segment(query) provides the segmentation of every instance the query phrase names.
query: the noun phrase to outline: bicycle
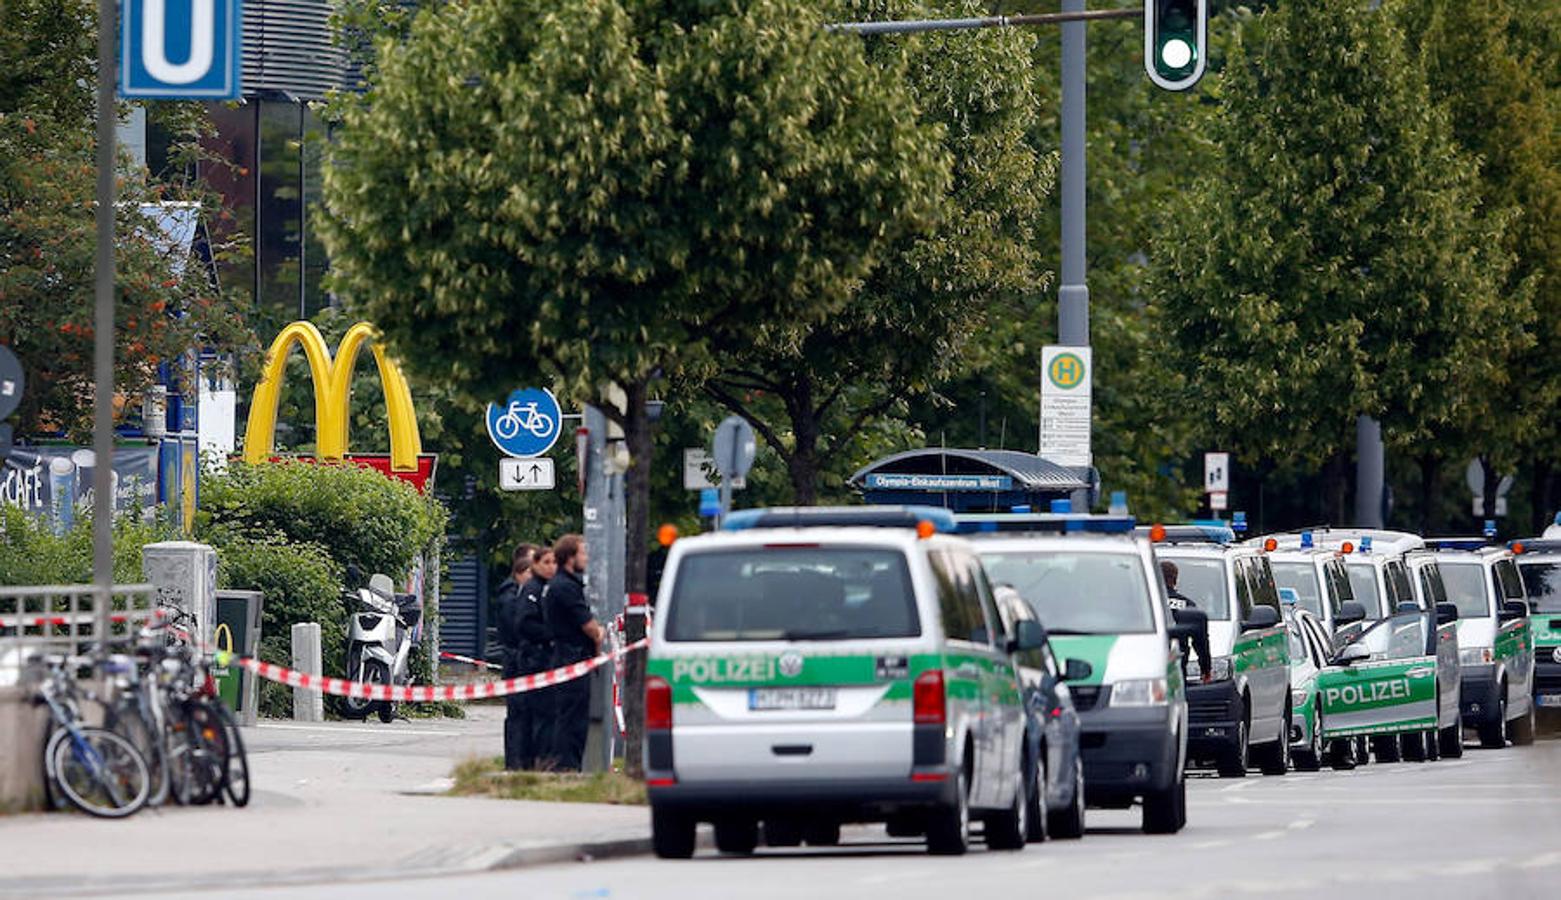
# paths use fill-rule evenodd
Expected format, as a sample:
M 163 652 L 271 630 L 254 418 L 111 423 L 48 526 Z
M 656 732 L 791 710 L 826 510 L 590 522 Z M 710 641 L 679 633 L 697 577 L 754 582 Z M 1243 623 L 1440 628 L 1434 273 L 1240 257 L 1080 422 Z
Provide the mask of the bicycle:
M 84 813 L 105 818 L 126 818 L 145 806 L 151 795 L 151 777 L 144 757 L 128 740 L 113 731 L 81 724 L 77 691 L 71 670 L 95 664 L 92 658 L 51 655 L 40 658 L 47 670 L 34 701 L 48 707 L 55 726 L 46 739 L 44 754 L 45 783 Z
M 522 428 L 537 438 L 547 437 L 555 427 L 554 420 L 538 411 L 537 403 L 535 401 L 523 404 L 518 402 L 510 403 L 505 414 L 495 421 L 494 430 L 500 439 L 508 440 L 517 436 Z

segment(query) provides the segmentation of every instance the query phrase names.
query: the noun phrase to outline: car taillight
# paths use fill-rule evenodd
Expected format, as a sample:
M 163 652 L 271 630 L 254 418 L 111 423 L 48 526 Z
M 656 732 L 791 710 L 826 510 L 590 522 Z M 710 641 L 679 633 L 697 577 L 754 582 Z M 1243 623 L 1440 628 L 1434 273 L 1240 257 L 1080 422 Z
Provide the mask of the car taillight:
M 671 686 L 666 680 L 658 676 L 651 676 L 646 679 L 645 710 L 645 730 L 671 730 L 673 722 L 673 707 Z
M 931 670 L 921 674 L 915 679 L 913 691 L 913 719 L 916 724 L 944 724 L 946 720 L 946 703 L 944 678 L 942 670 Z

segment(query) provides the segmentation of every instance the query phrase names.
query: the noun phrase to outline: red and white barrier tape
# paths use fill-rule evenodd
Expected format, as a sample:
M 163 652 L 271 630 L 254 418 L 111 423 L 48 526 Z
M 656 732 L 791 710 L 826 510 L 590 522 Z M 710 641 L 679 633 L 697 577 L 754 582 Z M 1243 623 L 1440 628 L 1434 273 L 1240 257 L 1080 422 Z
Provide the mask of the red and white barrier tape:
M 487 661 L 442 651 L 440 655 L 442 659 L 450 660 L 470 664 L 477 667 L 493 670 L 502 670 L 502 666 Z
M 234 663 L 266 679 L 297 688 L 316 690 L 329 695 L 382 701 L 411 702 L 460 701 L 504 696 L 531 691 L 580 678 L 609 661 L 648 645 L 648 638 L 626 647 L 586 660 L 544 672 L 478 684 L 439 686 L 397 686 L 350 681 L 346 679 L 308 674 L 251 658 L 238 658 Z

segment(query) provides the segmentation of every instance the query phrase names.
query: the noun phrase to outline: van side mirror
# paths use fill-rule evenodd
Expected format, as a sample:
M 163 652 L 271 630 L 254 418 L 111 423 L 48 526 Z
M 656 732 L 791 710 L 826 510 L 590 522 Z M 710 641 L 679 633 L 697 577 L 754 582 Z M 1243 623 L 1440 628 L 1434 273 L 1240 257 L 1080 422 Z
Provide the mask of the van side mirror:
M 1459 617 L 1459 612 L 1457 606 L 1449 602 L 1443 602 L 1436 605 L 1437 621 L 1438 625 L 1446 624 L 1458 621 Z
M 1061 679 L 1066 682 L 1078 682 L 1088 679 L 1093 673 L 1093 667 L 1089 662 L 1074 658 L 1068 658 L 1065 662 L 1064 671 Z
M 1361 643 L 1353 643 L 1348 645 L 1340 652 L 1335 661 L 1337 664 L 1348 666 L 1370 659 L 1370 652 Z
M 1258 606 L 1253 609 L 1251 614 L 1242 624 L 1242 631 L 1258 630 L 1275 627 L 1280 624 L 1280 617 L 1278 612 L 1269 606 Z
M 1529 609 L 1526 601 L 1518 600 L 1508 600 L 1503 602 L 1501 609 L 1498 614 L 1499 621 L 1503 623 L 1525 618 L 1529 615 Z
M 1410 614 L 1414 614 L 1422 612 L 1418 604 L 1412 601 L 1400 601 L 1395 608 L 1395 615 Z
M 1345 601 L 1335 616 L 1335 626 L 1340 627 L 1364 621 L 1366 617 L 1365 607 L 1357 601 Z
M 1010 639 L 1008 649 L 1010 653 L 1027 651 L 1039 649 L 1046 644 L 1047 636 L 1045 629 L 1039 622 L 1032 620 L 1022 620 L 1017 623 L 1014 637 Z

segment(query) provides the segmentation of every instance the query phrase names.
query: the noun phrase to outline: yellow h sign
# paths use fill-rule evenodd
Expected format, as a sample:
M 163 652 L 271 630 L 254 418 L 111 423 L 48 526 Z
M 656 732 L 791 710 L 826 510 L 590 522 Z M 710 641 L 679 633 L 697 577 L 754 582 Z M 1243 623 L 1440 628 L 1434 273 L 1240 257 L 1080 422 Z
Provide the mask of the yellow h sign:
M 1085 368 L 1082 360 L 1077 355 L 1070 353 L 1063 353 L 1058 355 L 1053 359 L 1048 372 L 1049 377 L 1056 386 L 1063 389 L 1071 389 L 1078 386 L 1083 380 L 1085 373 Z
M 261 379 L 253 396 L 245 437 L 245 461 L 252 463 L 265 462 L 273 456 L 277 409 L 289 351 L 296 343 L 306 356 L 314 386 L 317 457 L 327 461 L 342 461 L 348 450 L 351 382 L 356 361 L 363 344 L 371 341 L 387 408 L 391 443 L 391 469 L 396 472 L 417 472 L 421 443 L 408 383 L 395 363 L 387 357 L 376 338 L 378 330 L 368 323 L 357 323 L 346 333 L 333 358 L 323 337 L 313 323 L 302 321 L 290 324 L 280 332 L 269 349 Z

